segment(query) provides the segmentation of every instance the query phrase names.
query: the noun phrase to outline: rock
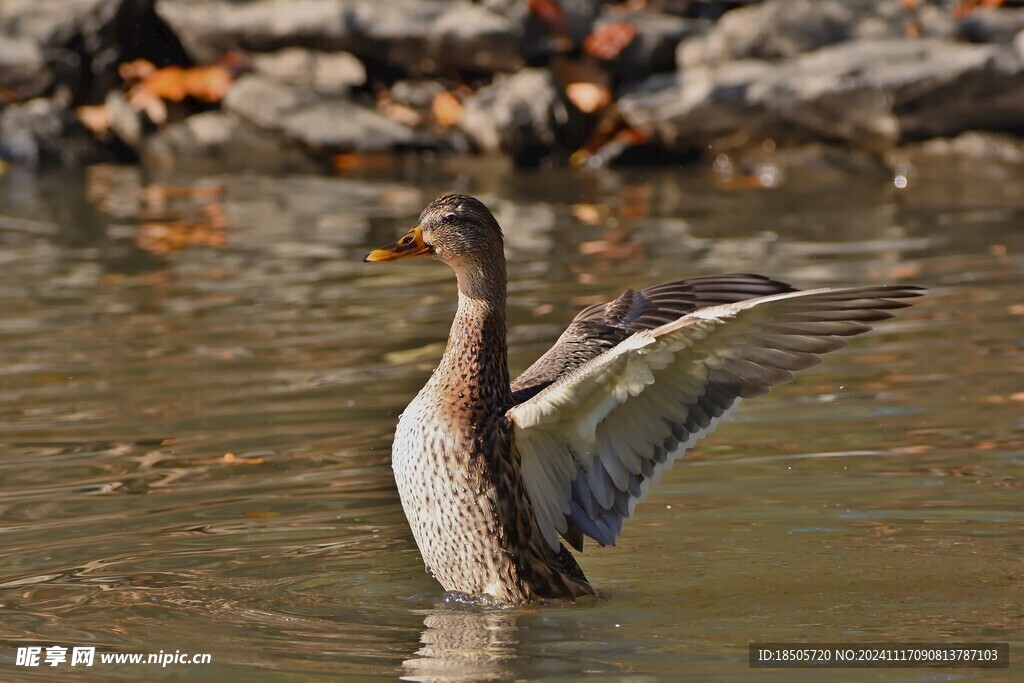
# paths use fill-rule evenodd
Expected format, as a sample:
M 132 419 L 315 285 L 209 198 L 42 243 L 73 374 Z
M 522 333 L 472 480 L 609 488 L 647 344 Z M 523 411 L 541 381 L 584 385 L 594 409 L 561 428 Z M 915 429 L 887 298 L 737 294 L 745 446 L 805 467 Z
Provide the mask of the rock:
M 706 22 L 681 18 L 652 11 L 643 10 L 639 11 L 619 11 L 605 12 L 595 24 L 595 31 L 613 23 L 629 23 L 638 31 L 631 43 L 614 58 L 604 62 L 605 66 L 614 73 L 625 76 L 645 75 L 674 69 L 676 48 L 682 39 L 706 34 L 711 25 Z
M 956 25 L 956 35 L 965 40 L 978 43 L 1011 43 L 1019 32 L 1024 31 L 1024 9 L 995 8 L 997 9 L 978 9 L 963 17 Z
M 1013 129 L 1024 119 L 1024 60 L 1010 51 L 994 46 L 965 45 L 930 39 L 914 40 L 853 40 L 781 62 L 750 60 L 689 69 L 677 76 L 655 76 L 623 96 L 618 105 L 628 124 L 651 133 L 657 141 L 671 149 L 702 149 L 705 145 L 731 137 L 739 144 L 771 137 L 787 141 L 827 140 L 879 151 L 887 150 L 902 140 L 954 134 L 974 128 Z
M 558 0 L 557 4 L 561 9 L 564 20 L 564 27 L 573 44 L 579 45 L 587 35 L 591 33 L 599 16 L 603 5 L 609 4 L 603 0 Z
M 706 36 L 686 39 L 679 45 L 676 56 L 678 65 L 682 69 L 743 59 L 759 59 L 774 60 L 792 58 L 813 50 L 853 39 L 906 38 L 912 24 L 925 37 L 944 37 L 952 34 L 952 13 L 945 9 L 920 3 L 911 11 L 901 3 L 890 0 L 768 0 L 760 4 L 747 6 L 726 13 Z
M 42 52 L 37 43 L 29 38 L 16 38 L 0 34 L 0 91 L 8 91 L 17 100 L 25 100 L 40 96 L 53 81 L 44 60 Z
M 301 107 L 313 103 L 315 98 L 311 93 L 294 88 L 278 81 L 264 76 L 254 74 L 245 76 L 236 81 L 227 92 L 222 103 L 223 107 L 261 128 L 280 129 L 284 118 Z
M 390 91 L 391 98 L 395 101 L 409 106 L 417 110 L 425 111 L 429 110 L 435 98 L 447 89 L 437 80 L 406 80 L 395 81 Z
M 807 51 L 846 40 L 853 35 L 856 15 L 847 2 L 840 0 L 769 0 L 761 4 L 745 7 L 726 13 L 704 39 L 681 47 L 679 54 L 680 68 L 692 68 L 704 64 L 743 59 L 777 59 L 790 58 Z
M 8 35 L 29 37 L 42 46 L 54 48 L 64 47 L 77 36 L 93 37 L 99 28 L 109 24 L 125 4 L 125 0 L 5 0 L 0 5 L 0 25 Z
M 79 125 L 68 108 L 70 98 L 65 90 L 50 98 L 37 98 L 21 103 L 7 105 L 0 113 L 0 158 L 31 168 L 56 165 L 79 166 L 89 162 L 109 159 L 90 134 Z
M 144 165 L 151 170 L 168 171 L 215 172 L 230 171 L 252 171 L 272 173 L 311 172 L 320 168 L 320 164 L 301 149 L 281 136 L 260 129 L 229 112 L 210 111 L 197 114 L 177 123 L 170 124 L 145 141 L 141 156 Z
M 385 117 L 370 109 L 345 100 L 333 100 L 319 103 L 299 110 L 288 115 L 283 122 L 282 130 L 291 137 L 315 149 L 337 152 L 357 150 L 363 152 L 382 152 L 427 143 L 416 135 L 412 129 Z
M 297 46 L 329 51 L 346 50 L 365 60 L 401 68 L 411 73 L 435 73 L 448 69 L 462 69 L 486 72 L 517 69 L 521 64 L 519 49 L 521 26 L 502 16 L 465 0 L 388 0 L 252 0 L 243 4 L 231 0 L 157 0 L 156 12 L 171 26 L 193 58 L 202 62 L 213 61 L 228 50 L 271 51 L 287 46 Z
M 492 84 L 482 88 L 464 101 L 462 117 L 458 124 L 477 148 L 488 153 L 503 152 L 511 156 L 519 163 L 529 165 L 548 155 L 557 142 L 556 123 L 559 116 L 566 120 L 565 107 L 559 99 L 552 76 L 547 69 L 525 69 L 511 76 L 498 75 Z
M 109 116 L 109 130 L 123 143 L 137 152 L 143 144 L 147 118 L 146 120 L 141 112 L 132 106 L 128 102 L 120 91 L 111 91 L 107 96 L 104 103 Z
M 40 98 L 20 104 L 7 106 L 0 113 L 0 157 L 26 166 L 37 167 L 48 151 L 45 147 L 47 140 L 58 141 L 63 132 L 62 110 L 53 106 L 51 101 Z
M 367 77 L 366 70 L 361 61 L 349 52 L 320 52 L 299 48 L 286 48 L 275 52 L 258 54 L 253 57 L 253 63 L 256 71 L 297 87 L 309 89 L 321 95 L 336 96 L 346 95 L 352 88 L 364 85 Z
M 7 35 L 31 39 L 43 49 L 46 60 L 57 82 L 63 82 L 78 93 L 78 99 L 100 100 L 116 82 L 116 66 L 122 51 L 118 33 L 119 25 L 140 9 L 138 3 L 146 4 L 148 0 L 3 0 L 0 4 L 0 24 Z
M 226 109 L 261 129 L 280 134 L 285 138 L 306 145 L 314 154 L 323 155 L 344 151 L 383 151 L 405 146 L 432 146 L 440 143 L 419 135 L 413 129 L 384 117 L 373 110 L 343 99 L 326 99 L 309 92 L 260 75 L 249 75 L 238 80 L 228 92 L 223 103 Z
M 428 30 L 426 44 L 429 59 L 437 65 L 425 71 L 436 71 L 438 67 L 451 67 L 492 73 L 499 71 L 514 71 L 522 66 L 519 47 L 519 36 L 522 31 L 509 20 L 478 5 L 465 2 L 451 2 Z M 415 59 L 415 55 L 410 55 L 410 63 Z
M 352 54 L 347 52 L 316 53 L 314 63 L 312 81 L 312 87 L 314 91 L 322 95 L 341 95 L 346 94 L 353 88 L 363 86 L 367 80 L 367 72 L 362 62 Z

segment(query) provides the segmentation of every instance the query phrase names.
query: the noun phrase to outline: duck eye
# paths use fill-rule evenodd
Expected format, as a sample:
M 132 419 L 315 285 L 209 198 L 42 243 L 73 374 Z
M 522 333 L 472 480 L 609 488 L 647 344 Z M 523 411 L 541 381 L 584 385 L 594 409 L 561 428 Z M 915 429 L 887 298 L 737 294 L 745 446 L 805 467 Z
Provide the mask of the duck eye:
M 456 215 L 451 213 L 446 215 L 442 219 L 442 224 L 449 225 L 453 224 L 456 220 Z

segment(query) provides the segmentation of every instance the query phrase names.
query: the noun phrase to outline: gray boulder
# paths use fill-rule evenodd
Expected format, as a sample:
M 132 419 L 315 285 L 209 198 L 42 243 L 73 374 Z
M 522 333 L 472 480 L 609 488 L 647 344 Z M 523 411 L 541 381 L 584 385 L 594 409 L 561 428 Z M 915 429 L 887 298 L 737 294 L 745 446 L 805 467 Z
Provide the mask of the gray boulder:
M 346 100 L 331 100 L 317 103 L 290 113 L 282 123 L 282 129 L 285 134 L 311 148 L 331 152 L 347 151 L 378 152 L 390 151 L 402 147 L 416 146 L 420 139 L 411 128 L 381 115 L 375 111 Z
M 488 72 L 517 69 L 521 64 L 519 49 L 520 25 L 483 7 L 464 0 L 449 2 L 442 0 L 262 0 L 240 3 L 233 0 L 157 0 L 156 12 L 173 29 L 193 58 L 199 61 L 212 61 L 229 50 L 270 51 L 289 46 L 308 47 L 326 51 L 343 50 L 351 52 L 363 59 L 401 68 L 411 73 L 435 73 L 448 69 L 465 69 Z
M 16 38 L 0 34 L 0 89 L 12 93 L 17 100 L 25 100 L 41 95 L 52 82 L 51 75 L 44 61 L 42 51 L 34 40 L 27 38 Z
M 837 0 L 769 0 L 764 3 L 738 9 L 725 14 L 706 37 L 701 53 L 685 49 L 680 53 L 681 67 L 690 67 L 705 63 L 718 63 L 739 59 L 775 59 L 790 58 L 807 51 L 849 39 L 854 31 L 855 13 L 848 3 Z
M 367 78 L 366 69 L 360 60 L 349 52 L 323 52 L 299 48 L 286 48 L 275 52 L 253 55 L 253 63 L 255 71 L 265 74 L 277 80 L 327 96 L 344 96 L 353 88 L 364 85 Z
M 956 26 L 956 33 L 958 37 L 971 42 L 988 43 L 1011 43 L 1019 32 L 1024 31 L 1024 8 L 1014 9 L 1004 8 L 975 10 L 961 19 Z
M 273 173 L 310 172 L 319 169 L 319 163 L 304 151 L 281 136 L 270 134 L 230 112 L 210 111 L 195 115 L 167 126 L 145 140 L 140 156 L 144 165 L 151 170 L 201 172 L 252 171 Z
M 489 153 L 504 152 L 521 164 L 531 165 L 550 152 L 557 144 L 557 119 L 567 120 L 567 112 L 559 97 L 550 71 L 546 69 L 525 69 L 511 76 L 500 75 L 489 85 L 482 88 L 464 101 L 459 126 L 478 149 Z
M 68 92 L 62 91 L 49 98 L 36 98 L 25 102 L 8 105 L 0 110 L 0 158 L 31 168 L 58 165 L 73 167 L 101 160 L 110 160 L 91 135 L 80 126 L 69 109 Z
M 430 146 L 432 141 L 424 139 L 409 127 L 384 117 L 376 111 L 347 100 L 322 98 L 309 91 L 293 87 L 261 75 L 249 75 L 238 80 L 228 92 L 223 102 L 225 109 L 260 129 L 301 144 L 313 154 L 322 155 L 346 151 L 375 152 L 410 146 Z
M 116 83 L 116 66 L 120 58 L 121 50 L 118 33 L 119 22 L 140 13 L 152 0 L 1 0 L 0 5 L 0 31 L 6 35 L 32 40 L 44 51 L 46 61 L 56 81 L 65 83 L 78 92 L 85 85 L 91 89 L 82 99 L 92 97 L 100 98 Z M 82 80 L 82 71 L 89 72 L 89 77 Z
M 109 24 L 125 4 L 126 0 L 4 0 L 0 5 L 0 25 L 6 34 L 27 37 L 46 47 L 64 47 L 76 36 L 83 35 L 89 38 L 94 37 L 100 29 Z
M 748 60 L 690 69 L 677 76 L 653 77 L 620 99 L 619 108 L 629 125 L 650 132 L 657 141 L 671 149 L 695 149 L 731 137 L 737 144 L 771 138 L 787 141 L 826 140 L 882 151 L 904 140 L 958 133 L 970 129 L 1013 129 L 1024 119 L 1024 61 L 1013 50 L 991 46 L 953 44 L 941 40 L 853 40 L 780 62 Z
M 911 15 L 901 3 L 891 0 L 768 0 L 761 3 L 740 8 L 726 13 L 706 36 L 684 40 L 677 52 L 677 62 L 681 69 L 742 59 L 759 59 L 772 60 L 789 59 L 816 49 L 853 39 L 905 38 L 912 19 L 927 37 L 948 36 L 952 30 L 951 12 L 929 5 L 920 5 Z

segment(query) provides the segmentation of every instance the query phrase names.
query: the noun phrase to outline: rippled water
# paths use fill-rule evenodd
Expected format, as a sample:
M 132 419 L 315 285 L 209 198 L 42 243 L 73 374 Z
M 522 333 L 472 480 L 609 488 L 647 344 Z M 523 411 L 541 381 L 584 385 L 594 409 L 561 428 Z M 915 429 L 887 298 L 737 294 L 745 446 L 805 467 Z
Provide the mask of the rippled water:
M 16 667 L 18 645 L 96 646 L 99 651 L 212 653 L 210 665 L 101 666 L 75 671 L 75 679 L 313 680 L 349 676 L 448 680 L 569 679 L 585 673 L 595 680 L 832 680 L 828 672 L 750 671 L 746 660 L 749 641 L 1007 640 L 1022 653 L 1024 517 L 1024 173 L 1021 169 L 925 167 L 902 192 L 886 178 L 847 179 L 808 168 L 772 190 L 733 189 L 702 173 L 667 169 L 615 173 L 513 172 L 491 162 L 423 166 L 400 162 L 344 178 L 145 178 L 132 168 L 93 167 L 83 178 L 0 176 L 0 679 L 70 676 L 68 669 Z M 389 470 L 390 436 L 398 415 L 435 365 L 453 313 L 455 287 L 448 269 L 432 262 L 364 265 L 360 256 L 400 234 L 434 195 L 451 188 L 477 193 L 495 210 L 508 235 L 513 372 L 544 351 L 579 307 L 631 287 L 691 274 L 758 271 L 804 286 L 908 281 L 930 287 L 929 296 L 788 386 L 750 403 L 667 475 L 627 527 L 618 548 L 589 548 L 580 562 L 603 596 L 571 606 L 503 610 L 444 604 L 439 586 L 426 575 L 402 515 Z M 843 674 L 864 680 L 1013 680 L 1013 672 L 878 670 Z

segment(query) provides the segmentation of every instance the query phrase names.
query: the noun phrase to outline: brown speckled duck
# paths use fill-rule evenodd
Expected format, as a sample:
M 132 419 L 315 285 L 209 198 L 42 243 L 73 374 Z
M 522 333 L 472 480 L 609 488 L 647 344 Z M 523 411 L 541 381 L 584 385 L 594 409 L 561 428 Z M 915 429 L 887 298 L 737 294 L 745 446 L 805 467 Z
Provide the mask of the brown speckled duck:
M 441 363 L 398 421 L 393 447 L 393 467 L 400 498 L 425 564 L 446 590 L 512 603 L 592 595 L 594 590 L 560 536 L 579 551 L 586 536 L 603 545 L 613 545 L 625 521 L 661 473 L 744 398 L 759 395 L 819 362 L 819 355 L 846 346 L 842 338 L 863 333 L 922 291 L 913 286 L 874 286 L 800 291 L 764 276 L 743 274 L 693 278 L 625 292 L 612 302 L 583 309 L 550 350 L 512 383 L 507 366 L 506 268 L 501 229 L 490 211 L 474 197 L 449 193 L 433 201 L 422 213 L 418 224 L 392 245 L 372 251 L 363 260 L 375 262 L 425 255 L 450 265 L 458 280 L 458 307 Z

